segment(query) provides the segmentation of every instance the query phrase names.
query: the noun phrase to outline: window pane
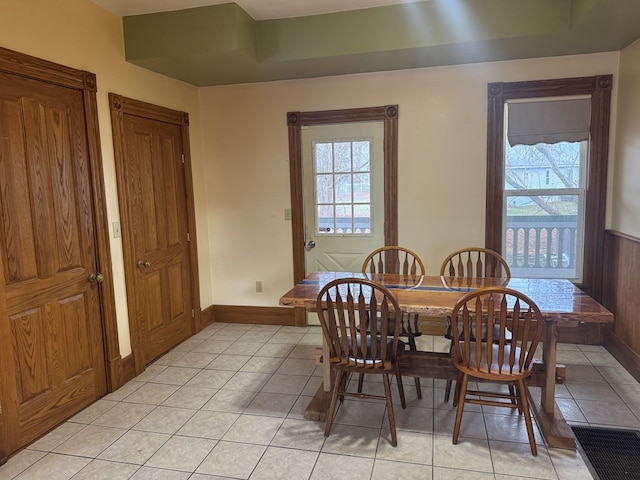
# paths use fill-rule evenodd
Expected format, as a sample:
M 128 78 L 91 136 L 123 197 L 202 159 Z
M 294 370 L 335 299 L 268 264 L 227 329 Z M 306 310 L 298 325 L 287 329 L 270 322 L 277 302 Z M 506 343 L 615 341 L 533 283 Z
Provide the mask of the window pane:
M 349 172 L 352 170 L 351 161 L 351 142 L 338 142 L 334 143 L 335 167 L 335 172 Z
M 370 174 L 353 174 L 353 183 L 354 203 L 370 203 L 371 199 L 370 194 L 371 187 L 370 182 Z
M 338 203 L 352 203 L 352 187 L 351 180 L 352 176 L 349 174 L 335 174 L 335 187 L 336 191 L 335 202 Z
M 316 173 L 331 173 L 333 169 L 332 143 L 317 143 L 315 146 L 315 165 Z
M 508 194 L 505 199 L 507 203 L 505 226 L 505 256 L 514 276 L 568 278 L 578 278 L 580 260 L 582 256 L 582 237 L 578 227 L 581 223 L 579 195 L 518 196 Z
M 353 142 L 353 171 L 358 172 L 367 171 L 371 171 L 370 160 L 370 141 L 359 141 L 357 142 Z
M 336 228 L 338 233 L 353 233 L 353 222 L 352 205 L 335 205 L 336 215 Z
M 371 208 L 368 204 L 366 205 L 354 205 L 354 220 L 355 224 L 356 232 L 363 233 L 369 233 L 371 230 Z
M 555 144 L 517 145 L 513 148 L 505 142 L 505 189 L 509 190 L 528 189 L 580 188 L 581 150 L 581 142 L 560 142 Z
M 322 204 L 323 203 L 333 203 L 333 175 L 316 175 L 316 203 Z
M 317 205 L 317 223 L 318 233 L 330 233 L 334 232 L 335 224 L 334 211 L 332 205 Z

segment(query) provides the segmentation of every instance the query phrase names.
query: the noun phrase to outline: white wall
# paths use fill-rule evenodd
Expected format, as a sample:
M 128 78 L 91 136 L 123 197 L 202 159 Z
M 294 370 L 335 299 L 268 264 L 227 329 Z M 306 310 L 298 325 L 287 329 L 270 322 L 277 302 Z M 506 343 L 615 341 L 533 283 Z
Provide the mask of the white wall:
M 612 193 L 612 215 L 611 228 L 620 232 L 640 238 L 640 40 L 621 51 L 620 65 L 616 141 L 616 154 Z
M 208 187 L 206 211 L 209 229 L 213 296 L 214 304 L 249 305 L 277 305 L 279 297 L 292 286 L 291 222 L 284 220 L 284 209 L 290 206 L 286 112 L 337 109 L 393 104 L 399 104 L 399 242 L 422 255 L 429 273 L 437 274 L 442 260 L 450 251 L 468 245 L 484 245 L 487 91 L 487 83 L 610 74 L 614 74 L 613 101 L 615 105 L 619 53 L 599 54 L 432 68 L 257 84 L 200 88 L 203 132 L 203 150 L 207 156 L 204 172 Z M 264 293 L 255 293 L 255 280 L 263 280 Z
M 108 12 L 87 0 L 3 0 L 0 4 L 0 46 L 78 69 L 87 70 L 97 75 L 97 96 L 99 123 L 109 224 L 119 221 L 119 216 L 108 97 L 110 92 L 190 113 L 190 131 L 196 201 L 196 212 L 198 224 L 205 225 L 208 219 L 203 210 L 205 203 L 203 189 L 201 162 L 199 110 L 197 88 L 146 70 L 125 62 L 121 17 Z M 123 357 L 131 353 L 123 264 L 121 238 L 111 238 L 111 244 L 120 352 Z M 198 240 L 204 247 L 200 252 L 200 277 L 203 305 L 208 305 L 212 302 L 209 271 L 208 242 L 204 226 L 198 233 Z

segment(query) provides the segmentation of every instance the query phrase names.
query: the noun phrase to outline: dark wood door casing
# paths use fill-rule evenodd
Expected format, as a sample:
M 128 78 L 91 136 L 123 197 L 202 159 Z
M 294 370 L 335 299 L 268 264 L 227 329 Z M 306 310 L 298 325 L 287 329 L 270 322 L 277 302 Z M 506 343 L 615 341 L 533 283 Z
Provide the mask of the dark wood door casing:
M 291 196 L 294 284 L 300 282 L 305 276 L 303 177 L 302 168 L 302 151 L 301 128 L 305 126 L 376 121 L 384 121 L 384 211 L 385 223 L 384 227 L 385 245 L 397 245 L 398 241 L 398 200 L 397 196 L 398 192 L 398 105 L 383 106 L 336 110 L 301 112 L 287 112 L 289 147 L 290 179 Z M 296 318 L 301 318 L 301 315 L 296 314 Z
M 118 344 L 97 118 L 95 75 L 0 48 L 0 104 L 4 135 L 0 149 L 2 164 L 2 251 L 0 267 L 3 273 L 3 287 L 0 293 L 0 380 L 0 465 L 7 456 L 119 385 L 120 359 Z M 87 283 L 87 273 L 101 272 L 105 281 L 99 285 Z
M 123 238 L 123 251 L 132 347 L 136 373 L 143 371 L 145 366 L 173 342 L 182 340 L 200 328 L 201 319 L 192 177 L 188 131 L 189 123 L 188 114 L 109 93 Z M 175 166 L 175 157 L 183 158 L 179 166 Z M 162 193 L 161 188 L 166 182 L 166 190 Z M 155 197 L 151 191 L 159 192 Z

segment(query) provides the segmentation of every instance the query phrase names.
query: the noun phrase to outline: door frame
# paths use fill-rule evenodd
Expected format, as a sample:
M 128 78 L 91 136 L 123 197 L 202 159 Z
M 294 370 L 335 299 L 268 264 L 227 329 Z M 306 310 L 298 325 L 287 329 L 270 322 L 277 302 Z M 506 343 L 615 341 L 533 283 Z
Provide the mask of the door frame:
M 398 145 L 398 105 L 381 106 L 336 110 L 301 112 L 287 112 L 289 146 L 290 182 L 291 198 L 293 255 L 293 282 L 298 283 L 306 277 L 305 266 L 304 213 L 301 128 L 305 126 L 376 121 L 384 121 L 384 233 L 385 245 L 396 245 L 398 241 L 397 159 Z M 296 314 L 296 325 L 301 324 L 300 315 Z
M 94 231 L 96 242 L 96 257 L 97 271 L 103 274 L 104 280 L 99 286 L 99 295 L 106 370 L 107 391 L 113 391 L 123 384 L 122 363 L 119 347 L 110 244 L 102 161 L 96 96 L 97 88 L 96 75 L 90 72 L 79 70 L 18 52 L 0 47 L 0 71 L 38 81 L 80 91 L 83 97 L 87 145 L 94 223 Z M 0 390 L 0 430 L 4 428 L 1 411 L 8 411 L 6 404 L 7 400 Z M 6 456 L 3 429 L 0 436 L 0 465 Z M 0 354 L 0 365 L 5 361 L 11 361 L 4 354 Z
M 185 189 L 186 194 L 187 224 L 190 240 L 188 244 L 188 254 L 191 265 L 191 276 L 189 280 L 191 284 L 193 313 L 192 318 L 193 326 L 196 332 L 202 329 L 199 283 L 195 209 L 189 136 L 189 116 L 187 112 L 183 112 L 129 98 L 113 93 L 109 93 L 109 99 L 113 136 L 120 215 L 124 225 L 130 220 L 126 202 L 124 168 L 125 163 L 124 144 L 125 139 L 124 130 L 124 115 L 126 114 L 173 124 L 180 126 L 182 139 Z M 142 351 L 140 329 L 138 323 L 138 318 L 132 313 L 136 311 L 136 299 L 130 294 L 129 289 L 132 285 L 127 284 L 127 303 L 129 314 L 130 337 L 136 375 L 145 370 L 144 356 Z M 135 260 L 132 256 L 132 248 L 123 247 L 125 278 L 133 278 L 136 273 Z M 123 239 L 128 241 L 132 246 L 132 239 L 128 239 L 126 229 L 123 229 Z

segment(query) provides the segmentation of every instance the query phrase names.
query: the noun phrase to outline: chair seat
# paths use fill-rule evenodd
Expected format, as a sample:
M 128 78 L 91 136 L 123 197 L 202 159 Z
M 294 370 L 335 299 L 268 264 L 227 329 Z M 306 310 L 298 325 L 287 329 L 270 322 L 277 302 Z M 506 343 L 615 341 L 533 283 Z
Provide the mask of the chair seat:
M 369 365 L 382 364 L 382 361 L 379 356 L 373 357 L 372 354 L 372 336 L 367 337 L 366 347 L 367 355 L 363 359 L 361 355 L 354 354 L 353 349 L 352 338 L 347 336 L 347 343 L 349 346 L 349 351 L 346 358 L 348 358 L 350 364 L 361 365 Z M 356 342 L 356 349 L 361 351 L 362 344 L 361 337 L 357 337 Z M 403 341 L 398 340 L 398 351 L 403 351 L 406 345 Z M 376 338 L 376 351 L 380 353 L 381 346 L 379 338 Z M 387 348 L 391 350 L 393 342 L 392 339 L 387 341 Z
M 496 380 L 496 375 L 500 374 L 504 379 L 504 381 L 511 381 L 516 378 L 521 378 L 530 374 L 532 368 L 526 369 L 521 369 L 517 363 L 510 370 L 508 360 L 505 360 L 502 367 L 498 362 L 500 346 L 492 343 L 492 350 L 491 357 L 493 361 L 489 367 L 487 360 L 488 356 L 487 351 L 487 342 L 481 344 L 480 364 L 478 366 L 477 357 L 476 342 L 470 342 L 469 346 L 470 348 L 469 363 L 466 364 L 458 360 L 454 359 L 454 363 L 458 369 L 464 372 L 471 373 L 476 377 L 485 378 Z M 503 356 L 507 359 L 512 352 L 511 346 L 505 346 L 503 352 Z M 517 359 L 521 354 L 521 349 L 516 346 L 513 353 Z

